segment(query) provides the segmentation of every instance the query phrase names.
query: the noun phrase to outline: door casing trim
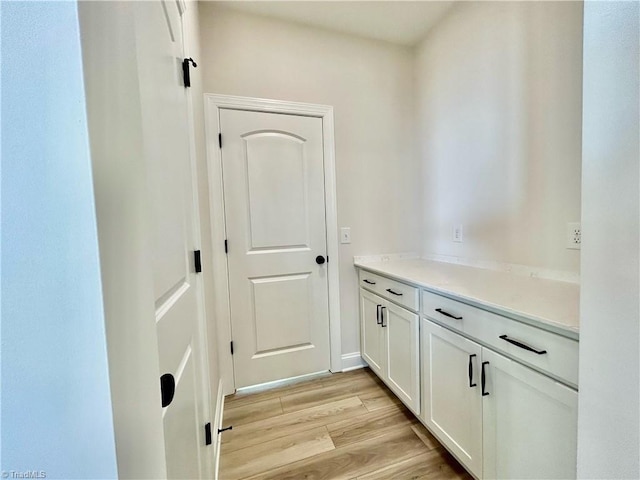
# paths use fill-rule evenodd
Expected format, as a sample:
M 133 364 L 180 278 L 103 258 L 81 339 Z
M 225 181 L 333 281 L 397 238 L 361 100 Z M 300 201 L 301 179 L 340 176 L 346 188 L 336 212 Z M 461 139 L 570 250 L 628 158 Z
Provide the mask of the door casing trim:
M 225 396 L 235 391 L 233 359 L 230 351 L 231 333 L 231 321 L 229 295 L 228 267 L 224 244 L 226 236 L 225 225 L 225 214 L 221 151 L 218 144 L 218 135 L 220 131 L 220 109 L 245 110 L 270 113 L 280 113 L 322 118 L 323 134 L 325 202 L 325 216 L 327 237 L 329 314 L 330 356 L 330 369 L 333 373 L 342 371 L 339 283 L 339 244 L 337 214 L 337 206 L 333 107 L 331 106 L 266 99 L 213 94 L 204 94 L 205 108 L 205 132 L 211 218 L 212 256 L 212 266 L 214 274 L 214 294 L 216 330 L 218 334 L 217 345 L 220 374 Z

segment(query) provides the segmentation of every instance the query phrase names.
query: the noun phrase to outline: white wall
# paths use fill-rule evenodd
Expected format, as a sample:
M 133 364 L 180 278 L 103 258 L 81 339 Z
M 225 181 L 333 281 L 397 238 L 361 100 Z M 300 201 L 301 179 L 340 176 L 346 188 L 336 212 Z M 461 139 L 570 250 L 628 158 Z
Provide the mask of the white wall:
M 415 172 L 419 171 L 412 145 L 413 133 L 412 81 L 413 57 L 412 50 L 384 43 L 307 27 L 232 11 L 204 2 L 201 6 L 201 60 L 204 92 L 334 105 L 335 121 L 338 216 L 340 226 L 351 226 L 353 244 L 340 246 L 340 262 L 342 337 L 342 353 L 359 352 L 358 290 L 353 261 L 354 255 L 417 251 L 420 244 L 420 180 Z
M 639 2 L 585 2 L 584 51 L 583 188 L 582 215 L 584 238 L 582 253 L 579 432 L 578 439 L 578 478 L 640 479 L 640 304 L 640 251 L 640 108 L 640 41 Z
M 423 217 L 423 253 L 527 265 L 547 269 L 574 272 L 579 271 L 579 251 L 565 249 L 566 222 L 580 221 L 582 25 L 582 2 L 462 2 L 437 24 L 417 48 L 415 81 L 418 154 L 422 163 Z M 454 224 L 463 224 L 464 240 L 461 244 L 451 241 Z
M 117 472 L 108 370 L 94 199 L 76 2 L 1 2 L 2 30 L 2 89 L 2 258 L 2 448 L 1 468 L 4 477 L 31 472 L 51 478 L 117 478 Z

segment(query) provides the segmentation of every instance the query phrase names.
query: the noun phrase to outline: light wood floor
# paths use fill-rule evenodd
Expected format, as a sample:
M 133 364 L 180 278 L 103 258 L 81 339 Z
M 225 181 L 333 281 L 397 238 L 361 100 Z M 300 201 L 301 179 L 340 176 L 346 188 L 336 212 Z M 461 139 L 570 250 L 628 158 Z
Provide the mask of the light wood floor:
M 387 479 L 472 479 L 457 462 L 429 433 L 369 369 L 324 376 L 308 381 L 258 393 L 226 397 L 224 409 L 224 426 L 233 425 L 233 430 L 222 433 L 221 459 L 219 476 L 221 480 L 247 479 L 356 479 L 360 480 Z

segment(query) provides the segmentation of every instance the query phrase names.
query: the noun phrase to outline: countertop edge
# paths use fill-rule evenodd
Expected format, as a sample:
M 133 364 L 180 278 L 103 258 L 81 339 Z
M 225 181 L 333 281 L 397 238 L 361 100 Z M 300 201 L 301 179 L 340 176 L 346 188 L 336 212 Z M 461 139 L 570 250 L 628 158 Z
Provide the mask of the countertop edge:
M 362 263 L 356 261 L 353 265 L 357 268 L 369 271 L 393 279 L 422 288 L 426 290 L 489 312 L 557 334 L 573 340 L 579 341 L 579 328 L 566 325 L 544 318 L 526 314 L 515 310 L 473 297 L 422 282 L 417 280 L 394 274 L 370 264 Z

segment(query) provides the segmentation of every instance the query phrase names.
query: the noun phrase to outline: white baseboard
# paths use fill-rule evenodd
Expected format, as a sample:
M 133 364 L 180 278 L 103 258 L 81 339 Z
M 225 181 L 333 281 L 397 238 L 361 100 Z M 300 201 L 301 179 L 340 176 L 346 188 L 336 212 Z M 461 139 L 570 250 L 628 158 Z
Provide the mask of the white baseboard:
M 367 365 L 362 358 L 360 352 L 354 352 L 350 353 L 341 355 L 342 363 L 342 372 L 353 370 L 366 367 Z
M 236 389 L 236 393 L 249 394 L 257 393 L 274 388 L 291 385 L 309 380 L 329 375 L 329 371 L 323 370 L 324 371 L 315 372 L 273 381 L 263 383 Z
M 224 398 L 225 400 L 223 389 L 222 379 L 220 379 L 218 387 L 213 426 L 212 433 L 214 436 L 214 457 L 215 461 L 214 468 L 214 479 L 218 480 L 220 459 L 220 436 L 218 433 L 218 429 L 222 428 L 224 404 Z

